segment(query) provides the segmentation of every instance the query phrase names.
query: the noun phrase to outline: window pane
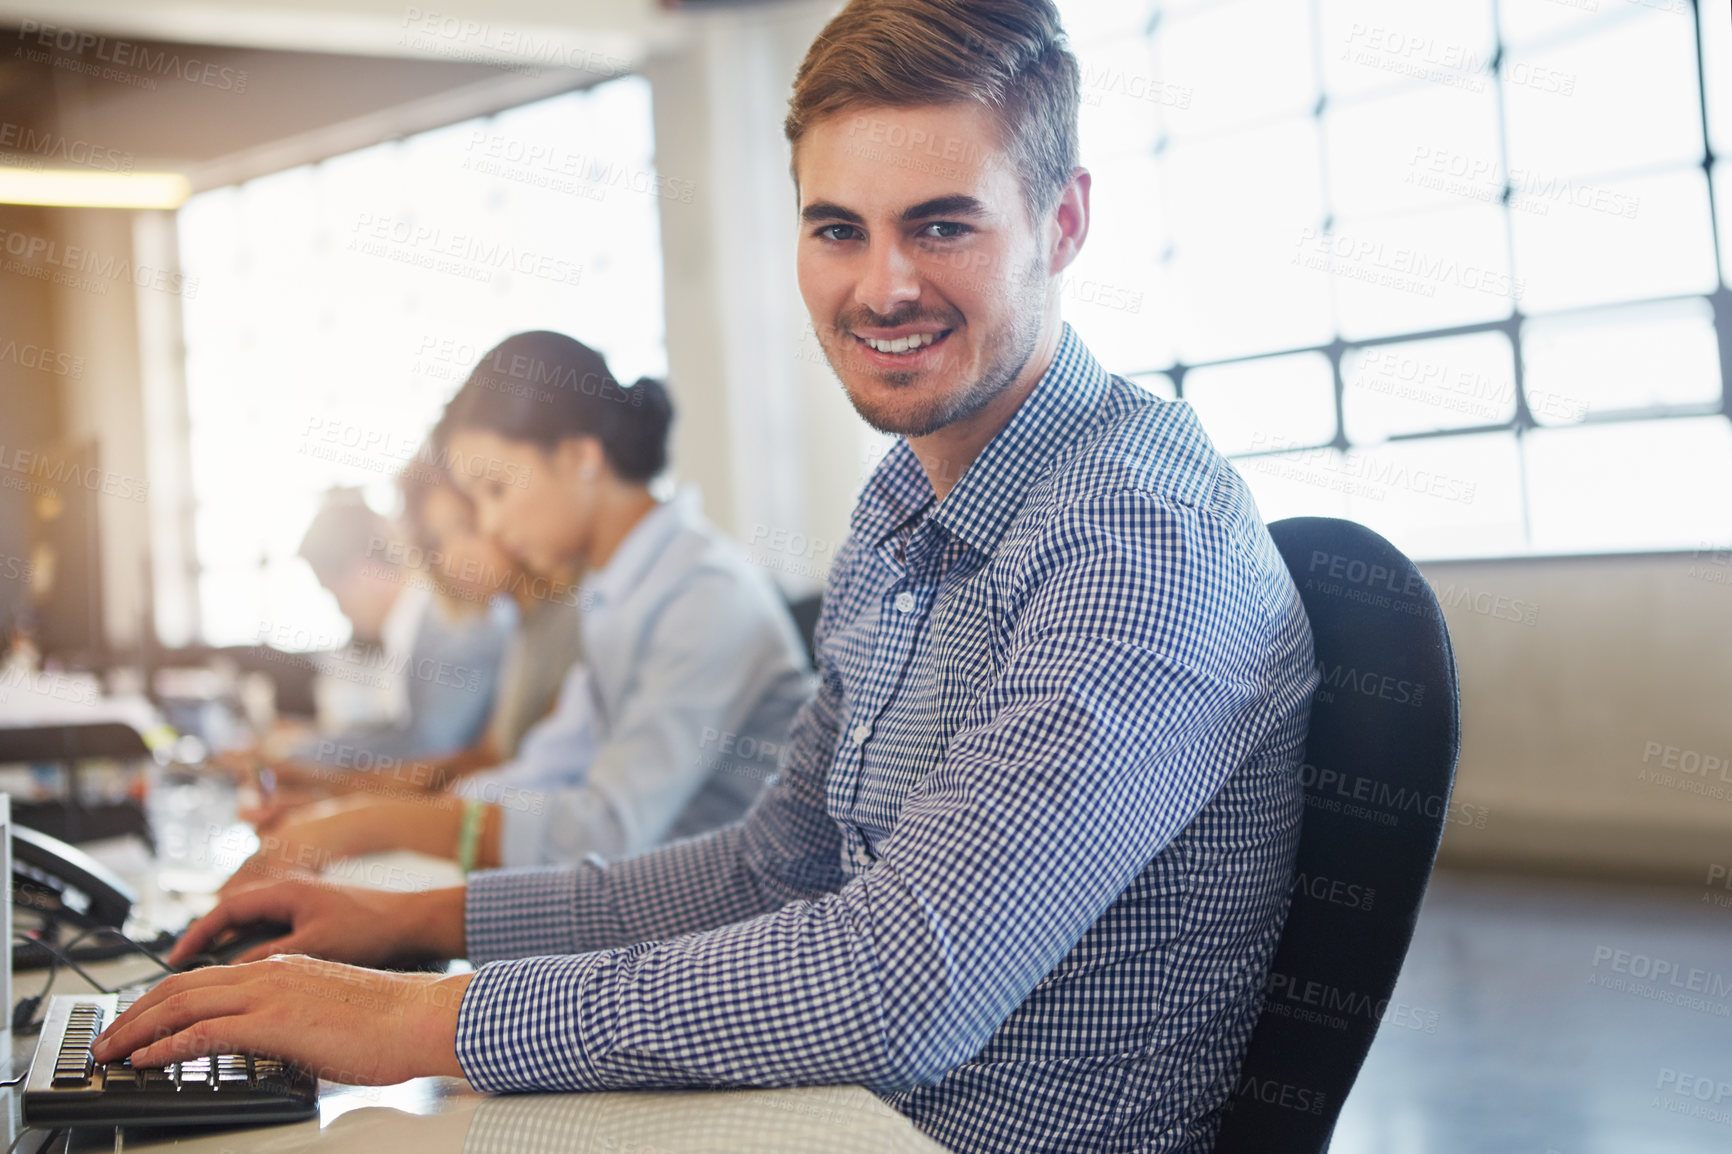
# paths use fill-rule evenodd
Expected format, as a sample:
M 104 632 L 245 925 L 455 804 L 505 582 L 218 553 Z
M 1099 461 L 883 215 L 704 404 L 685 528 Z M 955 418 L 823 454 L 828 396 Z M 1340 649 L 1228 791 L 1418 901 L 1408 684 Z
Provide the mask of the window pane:
M 691 192 L 684 173 L 657 174 L 653 167 L 648 83 L 633 76 L 512 110 L 191 198 L 179 215 L 183 267 L 201 289 L 183 302 L 196 554 L 214 575 L 200 589 L 218 602 L 205 608 L 205 641 L 244 643 L 254 640 L 260 618 L 296 623 L 319 621 L 333 610 L 293 554 L 322 491 L 335 484 L 359 485 L 377 509 L 395 505 L 393 478 L 411 458 L 441 407 L 486 348 L 512 331 L 552 327 L 596 344 L 623 379 L 664 371 L 658 213 L 659 201 Z
M 1242 458 L 1233 462 L 1251 490 L 1265 523 L 1296 516 L 1323 516 L 1343 518 L 1350 516 L 1346 489 L 1354 482 L 1345 474 L 1342 464 L 1345 455 L 1333 448 L 1319 448 L 1275 455 Z
M 1694 36 L 1691 23 L 1672 13 L 1630 5 L 1630 14 L 1589 35 L 1564 41 L 1551 49 L 1512 54 L 1502 69 L 1511 168 L 1538 173 L 1540 179 L 1583 178 L 1701 160 L 1702 146 Z
M 1390 443 L 1371 451 L 1350 451 L 1344 468 L 1359 483 L 1349 499 L 1349 516 L 1382 534 L 1409 555 L 1418 559 L 1509 554 L 1523 548 L 1522 494 L 1518 452 L 1514 433 L 1485 434 Z
M 1718 5 L 1705 2 L 1699 5 L 1701 43 L 1703 52 L 1709 127 L 1715 153 L 1721 156 L 1732 156 L 1732 23 Z
M 1092 170 L 1106 158 L 1128 153 L 1142 155 L 1152 152 L 1168 114 L 1183 116 L 1191 95 L 1156 78 L 1157 68 L 1150 40 L 1139 31 L 1077 53 L 1080 72 L 1079 134 L 1084 164 Z
M 1174 310 L 1169 299 L 1170 267 L 1162 262 L 1170 243 L 1165 227 L 1167 214 L 1161 210 L 1157 161 L 1149 155 L 1119 155 L 1093 167 L 1092 210 L 1089 239 L 1064 277 L 1061 293 L 1062 312 L 1085 339 L 1098 359 L 1112 371 L 1130 372 L 1172 364 Z
M 1309 239 L 1299 246 L 1299 265 L 1321 282 L 1333 283 L 1341 334 L 1349 339 L 1362 339 L 1410 331 L 1424 331 L 1508 317 L 1521 287 L 1509 275 L 1504 215 L 1499 206 L 1469 205 L 1394 218 L 1343 219 L 1333 235 Z
M 1253 130 L 1172 147 L 1165 156 L 1164 172 L 1174 243 L 1175 330 L 1181 358 L 1193 363 L 1327 342 L 1332 330 L 1328 302 L 1317 275 L 1294 263 L 1295 241 L 1319 224 L 1322 214 L 1317 137 L 1313 119 L 1308 116 Z
M 1714 188 L 1718 222 L 1720 262 L 1724 283 L 1732 288 L 1732 163 L 1718 160 L 1713 167 Z
M 271 627 L 268 604 L 260 569 L 221 568 L 202 571 L 197 582 L 201 627 L 207 637 L 225 638 L 229 644 L 256 644 L 261 632 L 269 633 Z M 337 613 L 334 622 L 327 618 L 320 622 L 332 635 L 347 638 L 350 630 L 346 621 Z M 326 613 L 336 613 L 327 597 Z
M 1534 430 L 1525 440 L 1533 547 L 1543 552 L 1582 553 L 1695 548 L 1732 541 L 1732 504 L 1725 496 L 1732 491 L 1732 425 L 1722 416 Z
M 1381 345 L 1349 351 L 1343 356 L 1344 414 L 1347 438 L 1355 444 L 1373 444 L 1398 435 L 1502 423 L 1513 419 L 1516 408 L 1513 356 L 1508 339 L 1499 331 L 1449 338 Z
M 1332 209 L 1340 216 L 1357 216 L 1463 204 L 1463 200 L 1494 205 L 1501 202 L 1504 179 L 1498 146 L 1495 96 L 1488 85 L 1479 93 L 1426 84 L 1389 97 L 1330 104 L 1326 110 L 1325 138 L 1329 159 L 1329 186 Z
M 1497 8 L 1502 37 L 1507 48 L 1526 49 L 1536 41 L 1553 39 L 1561 34 L 1573 34 L 1594 24 L 1614 18 L 1620 14 L 1621 5 L 1616 7 L 1601 0 L 1499 0 Z M 1675 0 L 1685 4 L 1689 0 Z
M 1715 275 L 1706 182 L 1699 169 L 1686 169 L 1653 176 L 1591 183 L 1564 181 L 1524 186 L 1522 202 L 1535 210 L 1511 213 L 1517 277 L 1525 309 L 1538 312 L 1627 300 L 1710 291 Z
M 1335 432 L 1332 371 L 1327 358 L 1315 352 L 1193 369 L 1185 376 L 1185 396 L 1220 451 L 1228 455 L 1287 447 L 1316 445 L 1333 440 Z
M 1171 377 L 1165 373 L 1140 373 L 1127 378 L 1133 383 L 1138 385 L 1164 400 L 1170 401 L 1177 398 L 1177 391 Z
M 1068 38 L 1080 57 L 1086 57 L 1091 49 L 1113 42 L 1143 36 L 1158 5 L 1151 0 L 1116 0 L 1112 3 L 1101 3 L 1097 0 L 1058 0 L 1057 6 Z
M 1411 556 L 1426 558 L 1497 555 L 1523 551 L 1520 473 L 1514 433 L 1496 433 L 1390 444 L 1371 451 L 1318 448 L 1275 455 L 1241 458 L 1233 462 L 1250 485 L 1266 522 L 1297 515 L 1345 516 L 1377 530 Z
M 1541 425 L 1578 424 L 1585 416 L 1664 406 L 1718 404 L 1722 393 L 1719 353 L 1712 310 L 1706 300 L 1693 299 L 1648 306 L 1528 320 L 1523 327 L 1525 385 L 1531 411 Z
M 1321 44 L 1325 87 L 1332 98 L 1378 89 L 1423 83 L 1478 92 L 1490 86 L 1486 70 L 1493 55 L 1494 39 L 1489 5 L 1482 0 L 1460 0 L 1450 3 L 1426 3 L 1415 0 L 1391 5 L 1387 0 L 1323 0 Z
M 1174 134 L 1214 133 L 1260 121 L 1311 111 L 1317 96 L 1312 47 L 1312 24 L 1308 6 L 1285 0 L 1230 0 L 1195 12 L 1171 14 L 1161 22 L 1155 39 L 1161 79 L 1195 96 L 1185 114 L 1171 119 Z

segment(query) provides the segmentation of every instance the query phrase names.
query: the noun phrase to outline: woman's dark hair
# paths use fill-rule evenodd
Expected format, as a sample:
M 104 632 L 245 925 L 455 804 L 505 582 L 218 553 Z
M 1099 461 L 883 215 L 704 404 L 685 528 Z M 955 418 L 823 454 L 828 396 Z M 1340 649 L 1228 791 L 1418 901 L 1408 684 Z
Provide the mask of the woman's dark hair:
M 648 482 L 666 467 L 668 433 L 674 409 L 662 383 L 646 377 L 627 387 L 614 380 L 601 354 L 571 337 L 548 331 L 532 331 L 511 335 L 483 356 L 449 405 L 438 427 L 446 439 L 463 428 L 491 432 L 510 440 L 530 442 L 547 452 L 571 437 L 593 437 L 599 442 L 610 468 L 625 481 Z

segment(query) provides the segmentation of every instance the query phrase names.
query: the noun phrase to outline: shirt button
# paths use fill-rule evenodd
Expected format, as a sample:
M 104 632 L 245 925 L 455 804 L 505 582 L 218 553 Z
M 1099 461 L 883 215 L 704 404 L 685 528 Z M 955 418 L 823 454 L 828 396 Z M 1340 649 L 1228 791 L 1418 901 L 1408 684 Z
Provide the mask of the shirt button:
M 856 725 L 850 732 L 850 738 L 855 746 L 863 745 L 871 733 L 871 727 L 864 723 Z
M 894 600 L 894 605 L 897 611 L 904 614 L 912 613 L 916 605 L 916 599 L 912 593 L 904 591 L 898 594 Z

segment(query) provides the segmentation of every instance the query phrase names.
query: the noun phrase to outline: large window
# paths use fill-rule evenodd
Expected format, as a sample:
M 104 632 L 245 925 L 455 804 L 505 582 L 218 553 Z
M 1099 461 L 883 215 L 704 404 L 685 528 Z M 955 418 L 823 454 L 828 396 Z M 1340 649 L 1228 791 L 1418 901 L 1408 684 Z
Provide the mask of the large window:
M 689 185 L 659 178 L 653 164 L 649 85 L 633 77 L 194 197 L 179 213 L 183 267 L 200 289 L 185 307 L 187 381 L 201 633 L 212 644 L 250 643 L 267 630 L 294 647 L 317 648 L 346 641 L 347 626 L 294 553 L 323 492 L 334 486 L 359 486 L 379 512 L 394 510 L 393 480 L 481 353 L 512 331 L 551 327 L 600 348 L 622 380 L 666 372 L 657 198 L 690 195 Z
M 1732 346 L 1732 228 L 1727 220 L 1732 148 L 1732 36 L 1724 4 L 1639 0 L 1219 0 L 1185 3 L 1061 1 L 1083 68 L 1083 160 L 1096 176 L 1092 236 L 1067 285 L 1067 314 L 1109 367 L 1192 404 L 1221 449 L 1236 458 L 1268 519 L 1316 512 L 1364 521 L 1419 558 L 1689 549 L 1732 543 L 1732 442 L 1725 354 Z

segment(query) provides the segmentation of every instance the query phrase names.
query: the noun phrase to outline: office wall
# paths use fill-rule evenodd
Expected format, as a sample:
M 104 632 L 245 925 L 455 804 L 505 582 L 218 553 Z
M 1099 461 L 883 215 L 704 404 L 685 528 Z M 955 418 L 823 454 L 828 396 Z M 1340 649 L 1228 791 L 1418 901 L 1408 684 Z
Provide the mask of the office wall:
M 1443 847 L 1443 861 L 1460 866 L 1501 866 L 1657 876 L 1701 884 L 1711 865 L 1732 863 L 1732 600 L 1732 553 L 1430 564 L 1421 567 L 1440 595 L 1456 650 L 1462 688 L 1463 742 L 1455 808 Z
M 53 335 L 51 294 L 46 281 L 22 274 L 11 258 L 0 253 L 0 398 L 0 629 L 29 598 L 30 542 L 28 528 L 28 495 L 22 487 L 27 478 L 13 467 L 16 450 L 41 445 L 58 435 L 62 392 L 70 376 Z M 0 240 L 16 234 L 31 237 L 44 234 L 46 211 L 18 206 L 0 206 Z
M 672 455 L 676 477 L 702 487 L 708 516 L 747 546 L 749 556 L 795 595 L 819 589 L 862 478 L 862 426 L 818 349 L 795 280 L 796 200 L 788 173 L 789 151 L 781 129 L 792 77 L 809 43 L 838 5 L 826 1 L 693 17 L 682 45 L 646 66 L 657 114 L 656 164 L 662 176 L 694 182 L 692 203 L 662 200 L 661 217 L 670 384 L 679 408 Z

